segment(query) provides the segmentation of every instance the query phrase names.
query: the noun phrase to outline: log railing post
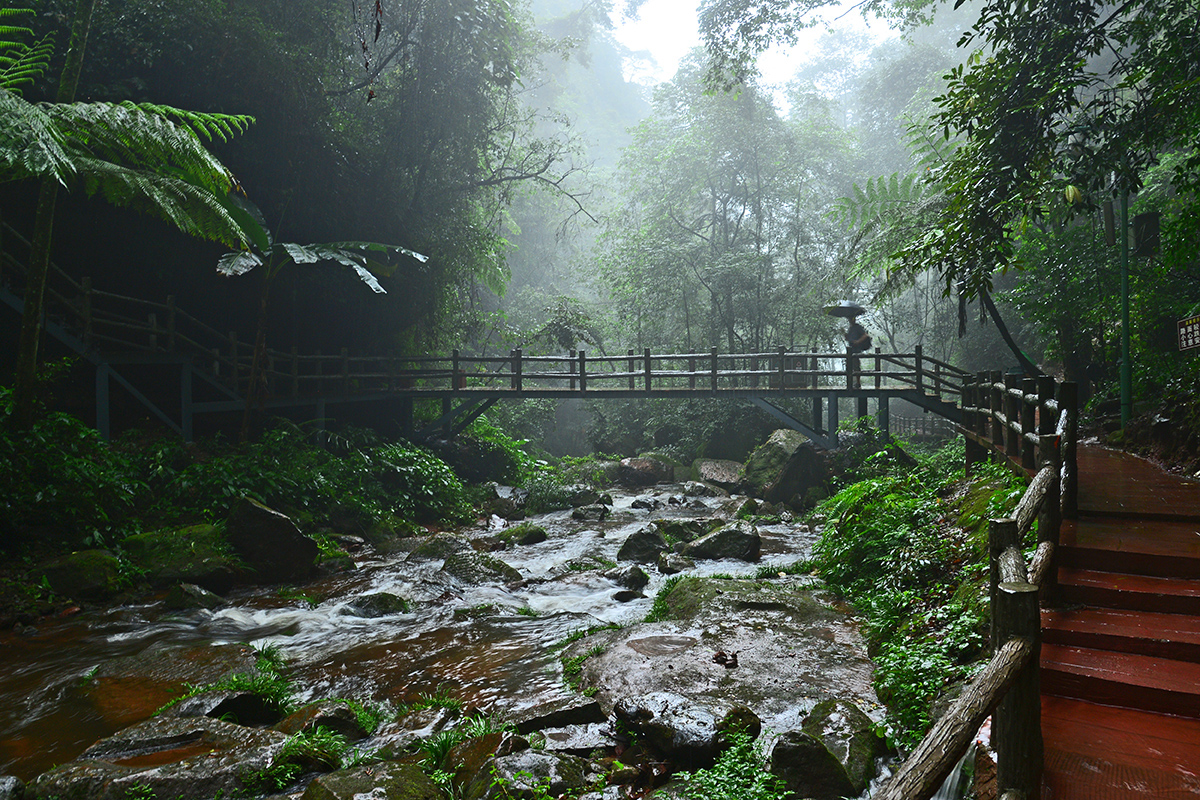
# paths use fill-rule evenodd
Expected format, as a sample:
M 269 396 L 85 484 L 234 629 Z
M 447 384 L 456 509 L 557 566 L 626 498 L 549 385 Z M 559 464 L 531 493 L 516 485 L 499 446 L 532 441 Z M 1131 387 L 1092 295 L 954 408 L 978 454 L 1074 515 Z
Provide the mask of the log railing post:
M 511 364 L 512 368 L 511 387 L 514 391 L 521 392 L 523 387 L 523 376 L 522 351 L 519 347 L 511 351 Z
M 1044 746 L 1041 729 L 1041 706 L 1038 644 L 1040 637 L 1040 616 L 1037 588 L 1025 581 L 1000 583 L 997 593 L 998 604 L 993 609 L 993 618 L 999 622 L 995 629 L 1003 641 L 1013 638 L 1027 639 L 1034 644 L 1034 655 L 1018 673 L 1010 688 L 1000 701 L 993 716 L 992 742 L 997 754 L 997 787 L 1002 791 L 1015 790 L 1030 798 L 1040 797 L 1041 783 L 1044 761 Z
M 1035 433 L 1037 407 L 1031 397 L 1035 395 L 1037 390 L 1037 384 L 1035 378 L 1024 378 L 1020 383 L 1022 396 L 1020 407 L 1020 420 L 1021 424 L 1020 439 L 1021 464 L 1027 471 L 1033 471 L 1037 464 L 1035 453 L 1036 443 L 1029 437 Z
M 1005 429 L 1001 419 L 1004 412 L 1002 378 L 1001 372 L 993 371 L 989 373 L 989 407 L 991 419 L 990 423 L 993 447 L 1000 452 L 1004 451 L 1006 438 Z
M 1050 376 L 1038 376 L 1036 380 L 1038 400 L 1037 405 L 1038 420 L 1037 425 L 1037 432 L 1040 436 L 1054 433 L 1057 422 L 1057 415 L 1050 413 L 1048 406 L 1055 398 L 1055 379 Z
M 648 394 L 652 390 L 652 367 L 651 352 L 649 348 L 645 348 L 643 357 L 644 359 L 644 377 L 645 389 Z
M 636 386 L 636 362 L 634 356 L 635 351 L 632 349 L 627 349 L 627 377 L 629 390 L 635 390 Z
M 586 358 L 585 351 L 581 349 L 578 353 L 578 367 L 579 389 L 581 393 L 586 392 L 586 382 L 587 378 L 586 373 Z
M 1065 518 L 1075 518 L 1078 514 L 1077 500 L 1078 496 L 1078 465 L 1077 460 L 1078 420 L 1077 385 L 1073 382 L 1064 382 L 1059 385 L 1058 399 L 1059 407 L 1067 412 L 1067 423 L 1064 442 L 1061 449 L 1061 459 L 1066 469 L 1066 478 L 1062 486 L 1062 513 Z
M 718 352 L 716 347 L 711 349 L 710 363 L 711 381 L 711 389 L 715 396 L 717 392 L 718 388 Z
M 569 355 L 569 360 L 567 366 L 569 374 L 569 388 L 572 392 L 576 386 L 576 381 L 575 377 L 576 371 L 577 350 L 571 349 Z
M 924 376 L 923 353 L 922 345 L 918 344 L 914 347 L 914 382 L 916 391 L 921 394 L 924 394 Z
M 1050 563 L 1044 572 L 1039 587 L 1042 607 L 1052 607 L 1057 605 L 1057 554 L 1060 542 L 1061 522 L 1061 441 L 1055 434 L 1044 434 L 1039 437 L 1039 447 L 1042 469 L 1050 469 L 1051 480 L 1038 517 L 1038 532 L 1039 544 L 1047 542 L 1052 546 Z
M 1020 455 L 1020 435 L 1018 423 L 1020 418 L 1021 402 L 1014 392 L 1019 391 L 1021 378 L 1019 374 L 1007 373 L 1004 377 L 1003 408 L 1006 422 L 1005 426 L 1005 453 L 1011 459 L 1018 459 Z
M 1001 574 L 1001 555 L 1011 547 L 1019 547 L 1017 519 L 1003 518 L 989 520 L 989 599 L 993 610 L 991 624 L 990 641 L 992 654 L 996 652 L 1003 643 L 1003 639 L 1000 634 L 999 621 L 996 612 L 998 587 L 1003 582 Z

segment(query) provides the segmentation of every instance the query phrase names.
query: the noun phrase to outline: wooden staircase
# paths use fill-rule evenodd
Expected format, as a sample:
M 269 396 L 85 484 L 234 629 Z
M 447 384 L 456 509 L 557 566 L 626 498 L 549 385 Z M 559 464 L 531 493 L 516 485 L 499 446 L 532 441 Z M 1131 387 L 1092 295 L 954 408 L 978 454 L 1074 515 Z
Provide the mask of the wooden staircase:
M 1041 676 L 1046 767 L 1042 798 L 1200 798 L 1200 483 L 1168 475 L 1142 459 L 1097 448 L 1080 448 L 1079 517 L 1063 523 L 1059 562 L 1059 608 L 1044 611 Z

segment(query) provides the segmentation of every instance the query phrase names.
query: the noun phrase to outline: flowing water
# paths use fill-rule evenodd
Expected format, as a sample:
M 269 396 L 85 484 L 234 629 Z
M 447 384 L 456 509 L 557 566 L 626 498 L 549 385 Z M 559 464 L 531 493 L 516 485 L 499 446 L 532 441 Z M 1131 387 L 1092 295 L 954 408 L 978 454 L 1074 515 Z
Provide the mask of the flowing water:
M 657 487 L 654 496 L 665 505 L 652 511 L 632 508 L 633 495 L 617 495 L 612 515 L 602 523 L 574 521 L 566 510 L 530 519 L 548 530 L 546 542 L 491 553 L 520 571 L 524 580 L 515 585 L 463 585 L 440 571 L 441 561 L 364 557 L 357 570 L 301 587 L 317 604 L 287 598 L 271 587 L 229 595 L 229 605 L 215 611 L 169 612 L 160 600 L 44 621 L 32 634 L 0 634 L 0 772 L 29 780 L 54 765 L 71 760 L 96 740 L 148 717 L 188 678 L 169 665 L 161 675 L 152 668 L 157 653 L 190 649 L 196 659 L 215 658 L 225 643 L 275 644 L 280 648 L 302 698 L 350 697 L 401 702 L 440 689 L 481 710 L 503 714 L 551 701 L 566 695 L 551 645 L 572 633 L 602 623 L 630 624 L 644 618 L 665 577 L 652 568 L 644 596 L 625 603 L 613 599 L 620 587 L 594 569 L 578 569 L 594 560 L 613 562 L 624 539 L 652 519 L 714 516 L 722 498 L 688 499 L 689 508 L 665 503 L 676 487 Z M 808 555 L 814 535 L 801 525 L 762 525 L 763 564 L 788 564 Z M 356 597 L 384 591 L 411 600 L 411 612 L 371 619 L 356 615 L 351 603 Z M 749 573 L 756 567 L 742 562 L 700 561 L 692 574 Z M 504 523 L 495 518 L 488 525 L 459 532 L 464 538 L 481 537 Z M 137 662 L 136 677 L 122 677 L 120 664 Z M 96 672 L 104 675 L 103 687 L 97 687 Z

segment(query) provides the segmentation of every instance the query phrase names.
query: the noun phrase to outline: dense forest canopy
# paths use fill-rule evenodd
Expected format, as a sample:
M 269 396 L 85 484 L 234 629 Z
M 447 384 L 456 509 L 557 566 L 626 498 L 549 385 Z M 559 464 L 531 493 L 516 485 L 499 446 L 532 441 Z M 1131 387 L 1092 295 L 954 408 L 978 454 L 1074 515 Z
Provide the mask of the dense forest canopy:
M 650 90 L 625 81 L 626 53 L 611 32 L 622 10 L 589 3 L 426 0 L 380 3 L 113 1 L 97 4 L 77 94 L 84 102 L 153 102 L 255 120 L 242 135 L 208 144 L 281 242 L 378 241 L 428 256 L 426 261 L 396 256 L 379 271 L 380 295 L 333 269 L 289 269 L 272 295 L 269 324 L 274 346 L 416 353 L 450 350 L 562 352 L 575 348 L 751 351 L 840 347 L 841 328 L 819 310 L 834 298 L 865 301 L 876 344 L 895 351 L 918 345 L 969 370 L 1015 363 L 988 328 L 966 327 L 967 301 L 989 293 L 1022 350 L 1047 368 L 1103 384 L 1115 374 L 1120 318 L 1113 311 L 1118 251 L 1104 242 L 1103 204 L 1129 189 L 1135 212 L 1161 213 L 1162 248 L 1133 268 L 1134 340 L 1141 364 L 1170 350 L 1170 323 L 1196 306 L 1197 244 L 1198 17 L 1194 0 L 1158 0 L 1109 5 L 1083 0 L 941 4 L 912 0 L 866 3 L 857 10 L 895 26 L 893 36 L 874 43 L 850 30 L 830 30 L 794 58 L 793 80 L 783 89 L 763 87 L 754 60 L 766 46 L 795 41 L 825 2 L 712 0 L 699 9 L 705 46 L 685 59 L 672 79 Z M 256 278 L 221 279 L 213 268 L 221 251 L 68 189 L 53 254 L 73 275 L 87 274 L 112 290 L 176 296 L 223 328 L 254 328 Z M 53 97 L 76 2 L 35 2 L 30 42 L 52 41 L 52 63 L 23 93 L 31 102 Z M 5 220 L 28 230 L 32 184 L 9 179 L 2 197 Z M 1169 379 L 1141 369 L 1144 389 Z

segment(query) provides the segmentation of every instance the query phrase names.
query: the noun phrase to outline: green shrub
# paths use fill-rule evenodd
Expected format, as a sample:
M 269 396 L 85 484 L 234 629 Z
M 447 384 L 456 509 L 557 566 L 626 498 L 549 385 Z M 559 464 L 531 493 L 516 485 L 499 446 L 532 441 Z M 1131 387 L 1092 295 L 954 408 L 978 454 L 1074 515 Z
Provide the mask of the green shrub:
M 782 780 L 768 770 L 764 744 L 755 741 L 744 731 L 728 733 L 729 747 L 720 754 L 713 767 L 679 775 L 682 785 L 681 796 L 690 800 L 782 800 L 787 794 Z
M 463 485 L 450 467 L 428 450 L 411 444 L 396 443 L 380 446 L 370 454 L 376 475 L 383 486 L 390 503 L 389 511 L 405 518 L 427 521 L 466 521 L 471 515 Z

